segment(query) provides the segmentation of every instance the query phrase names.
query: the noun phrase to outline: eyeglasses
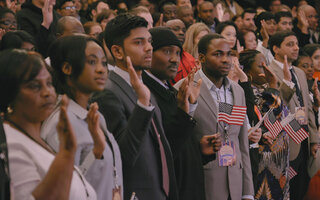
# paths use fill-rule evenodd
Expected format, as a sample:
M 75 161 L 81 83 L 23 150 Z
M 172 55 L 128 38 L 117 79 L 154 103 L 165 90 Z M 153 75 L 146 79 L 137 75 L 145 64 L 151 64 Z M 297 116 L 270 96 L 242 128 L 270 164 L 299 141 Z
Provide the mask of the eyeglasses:
M 0 24 L 7 26 L 12 26 L 17 27 L 17 22 L 16 21 L 12 21 L 6 20 L 4 21 L 0 20 Z
M 75 10 L 77 8 L 74 6 L 67 6 L 61 9 L 70 10 Z

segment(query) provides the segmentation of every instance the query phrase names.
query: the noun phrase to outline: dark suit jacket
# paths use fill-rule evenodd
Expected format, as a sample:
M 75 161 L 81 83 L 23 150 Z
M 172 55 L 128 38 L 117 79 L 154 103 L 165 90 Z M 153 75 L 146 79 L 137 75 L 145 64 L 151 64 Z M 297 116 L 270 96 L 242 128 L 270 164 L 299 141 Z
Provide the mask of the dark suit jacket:
M 155 100 L 151 99 L 151 103 L 156 107 L 153 111 L 148 111 L 137 105 L 137 96 L 130 85 L 112 70 L 109 75 L 106 85 L 106 89 L 92 100 L 98 102 L 100 111 L 105 117 L 108 129 L 113 133 L 119 145 L 123 164 L 124 199 L 129 199 L 132 193 L 135 192 L 140 200 L 159 200 L 166 199 L 162 186 L 161 158 L 158 144 L 157 137 L 151 125 L 151 119 L 153 119 L 161 136 L 161 140 L 166 154 L 168 169 L 170 180 L 170 193 L 168 199 L 173 200 L 178 199 L 175 178 L 174 167 L 171 150 L 163 131 L 160 111 L 156 104 Z
M 195 136 L 193 129 L 196 122 L 186 113 L 182 110 L 178 108 L 176 96 L 177 92 L 169 83 L 168 85 L 169 89 L 165 88 L 144 72 L 142 75 L 143 81 L 148 87 L 155 97 L 162 114 L 163 127 L 174 154 L 175 171 L 176 173 L 177 183 L 179 190 L 179 198 L 186 200 L 205 200 L 204 179 L 201 155 L 199 144 Z

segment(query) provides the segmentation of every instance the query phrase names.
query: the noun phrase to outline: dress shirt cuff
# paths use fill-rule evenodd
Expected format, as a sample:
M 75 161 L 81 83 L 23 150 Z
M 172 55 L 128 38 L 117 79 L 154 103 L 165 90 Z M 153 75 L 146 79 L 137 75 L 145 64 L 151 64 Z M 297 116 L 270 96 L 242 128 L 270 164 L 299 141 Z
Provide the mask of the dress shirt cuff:
M 193 117 L 193 115 L 198 105 L 198 102 L 194 103 L 196 104 L 191 104 L 190 102 L 189 107 L 189 113 L 188 114 Z
M 295 85 L 292 81 L 288 81 L 284 79 L 283 78 L 283 82 L 291 89 L 292 89 L 296 86 Z
M 94 155 L 93 151 L 90 151 L 88 155 L 87 155 L 85 159 L 79 167 L 79 168 L 83 175 L 87 175 L 86 174 L 88 170 L 91 166 L 95 160 L 96 159 Z
M 242 199 L 249 199 L 254 200 L 254 197 L 251 195 L 244 195 L 243 194 Z
M 254 143 L 249 145 L 249 149 L 258 148 L 259 148 L 259 144 L 258 143 Z
M 137 104 L 138 106 L 148 111 L 152 111 L 154 108 L 155 107 L 151 104 L 148 106 L 143 105 L 138 99 Z

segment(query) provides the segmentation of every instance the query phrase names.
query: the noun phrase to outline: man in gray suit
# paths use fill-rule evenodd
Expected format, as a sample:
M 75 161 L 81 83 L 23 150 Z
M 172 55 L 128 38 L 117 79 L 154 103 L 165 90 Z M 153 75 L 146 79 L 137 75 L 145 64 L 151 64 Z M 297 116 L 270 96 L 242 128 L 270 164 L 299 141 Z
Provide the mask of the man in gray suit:
M 206 199 L 221 199 L 225 200 L 230 199 L 234 200 L 247 199 L 253 199 L 254 191 L 253 186 L 249 152 L 247 120 L 243 120 L 242 125 L 229 125 L 223 122 L 218 122 L 218 109 L 219 101 L 235 106 L 246 106 L 243 89 L 238 84 L 230 80 L 227 76 L 231 68 L 231 49 L 226 40 L 220 34 L 208 34 L 200 40 L 198 46 L 199 58 L 203 68 L 196 73 L 194 79 L 197 80 L 202 79 L 202 83 L 197 107 L 193 116 L 197 122 L 195 129 L 199 139 L 204 135 L 220 133 L 222 142 L 226 142 L 233 143 L 233 153 L 235 156 L 235 162 L 229 166 L 223 166 L 219 165 L 220 158 L 218 155 L 216 160 L 210 162 L 204 166 Z M 222 154 L 220 149 L 220 156 Z
M 155 100 L 151 97 L 149 89 L 141 82 L 141 74 L 143 69 L 147 69 L 151 68 L 152 56 L 151 34 L 147 30 L 148 21 L 140 17 L 127 14 L 123 14 L 118 16 L 109 22 L 106 28 L 105 37 L 106 44 L 113 56 L 116 63 L 115 71 L 111 71 L 104 91 L 96 96 L 93 100 L 98 102 L 100 111 L 105 117 L 108 129 L 113 133 L 119 145 L 123 164 L 124 197 L 122 199 L 130 199 L 135 193 L 139 200 L 174 200 L 178 199 L 172 155 L 169 144 L 163 130 L 160 110 L 157 106 Z
M 281 98 L 283 99 L 286 106 L 287 106 L 291 113 L 295 113 L 297 108 L 304 108 L 305 123 L 302 123 L 302 127 L 309 133 L 309 138 L 304 140 L 301 144 L 297 144 L 290 138 L 289 146 L 290 150 L 289 158 L 290 160 L 290 166 L 299 174 L 290 180 L 290 199 L 303 199 L 309 183 L 309 179 L 307 172 L 307 161 L 310 155 L 316 156 L 318 140 L 318 136 L 315 122 L 315 118 L 310 97 L 305 73 L 300 69 L 292 65 L 292 62 L 298 58 L 299 52 L 299 47 L 298 40 L 294 32 L 286 31 L 281 31 L 276 33 L 270 38 L 269 43 L 270 49 L 275 58 L 270 65 L 271 70 L 276 74 Z M 290 81 L 286 80 L 283 69 L 288 64 L 290 73 L 286 75 Z

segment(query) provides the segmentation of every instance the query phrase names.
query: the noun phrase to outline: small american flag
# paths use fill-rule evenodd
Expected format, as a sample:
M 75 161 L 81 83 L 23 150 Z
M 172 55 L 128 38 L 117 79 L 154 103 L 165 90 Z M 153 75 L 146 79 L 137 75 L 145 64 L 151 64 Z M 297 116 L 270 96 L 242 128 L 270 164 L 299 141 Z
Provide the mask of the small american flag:
M 219 102 L 219 108 L 218 119 L 219 123 L 221 121 L 231 125 L 238 125 L 242 126 L 246 115 L 246 106 L 237 106 L 222 102 Z
M 297 172 L 290 166 L 288 170 L 288 179 L 290 180 L 295 176 L 297 175 Z
M 269 131 L 270 133 L 273 137 L 274 138 L 276 138 L 278 134 L 282 131 L 283 128 L 279 121 L 275 117 L 273 112 L 270 112 L 267 116 L 264 121 L 264 124 Z
M 296 119 L 292 119 L 288 124 L 283 127 L 284 129 L 292 139 L 295 143 L 299 144 L 300 143 L 310 135 L 300 126 L 300 125 Z

